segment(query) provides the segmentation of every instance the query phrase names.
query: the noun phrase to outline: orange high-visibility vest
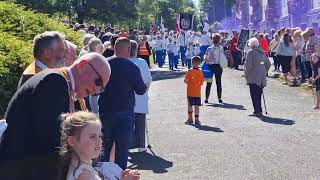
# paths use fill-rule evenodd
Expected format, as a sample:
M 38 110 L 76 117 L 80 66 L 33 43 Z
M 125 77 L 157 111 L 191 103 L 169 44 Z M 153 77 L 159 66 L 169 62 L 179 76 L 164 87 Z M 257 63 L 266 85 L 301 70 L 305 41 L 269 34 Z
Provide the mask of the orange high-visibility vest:
M 144 43 L 142 43 L 144 44 L 139 47 L 139 53 L 138 51 L 139 55 L 144 56 L 149 56 L 150 55 L 148 51 L 146 46 L 146 42 Z

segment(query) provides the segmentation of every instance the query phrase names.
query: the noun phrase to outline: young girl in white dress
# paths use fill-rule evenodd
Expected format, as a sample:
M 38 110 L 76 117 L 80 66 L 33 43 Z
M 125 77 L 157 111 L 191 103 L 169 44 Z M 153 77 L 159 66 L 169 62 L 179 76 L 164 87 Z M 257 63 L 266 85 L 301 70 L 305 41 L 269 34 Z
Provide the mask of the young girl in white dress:
M 62 115 L 62 122 L 61 147 L 60 152 L 62 163 L 60 169 L 59 179 L 64 180 L 101 180 L 105 179 L 118 180 L 137 180 L 141 177 L 137 170 L 127 170 L 123 171 L 116 165 L 112 163 L 108 164 L 108 168 L 101 171 L 102 173 L 98 172 L 93 166 L 94 161 L 96 161 L 99 156 L 101 152 L 102 144 L 102 135 L 101 131 L 102 127 L 101 123 L 99 119 L 95 114 L 87 112 L 80 112 L 82 111 L 70 114 L 66 114 Z M 111 169 L 117 169 L 118 173 Z

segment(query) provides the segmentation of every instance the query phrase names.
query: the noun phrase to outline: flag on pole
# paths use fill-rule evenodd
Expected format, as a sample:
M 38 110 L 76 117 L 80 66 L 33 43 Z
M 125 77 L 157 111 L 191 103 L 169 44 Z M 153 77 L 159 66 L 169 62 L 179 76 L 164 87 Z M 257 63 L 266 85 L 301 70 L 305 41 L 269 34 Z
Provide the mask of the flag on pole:
M 180 24 L 179 19 L 179 14 L 176 15 L 175 26 L 175 30 L 178 34 L 180 32 L 179 25 Z
M 162 15 L 161 14 L 161 19 L 160 30 L 163 31 L 164 29 L 164 23 Z

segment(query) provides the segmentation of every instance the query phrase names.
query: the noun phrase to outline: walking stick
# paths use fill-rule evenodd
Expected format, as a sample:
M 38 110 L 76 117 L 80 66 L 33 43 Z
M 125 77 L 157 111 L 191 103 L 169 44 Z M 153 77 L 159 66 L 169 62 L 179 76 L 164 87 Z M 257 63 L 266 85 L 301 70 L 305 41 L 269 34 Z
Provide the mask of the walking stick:
M 264 92 L 262 87 L 262 92 L 264 104 L 266 116 L 268 114 L 267 111 L 267 107 L 266 106 Z
M 146 129 L 147 141 L 148 146 L 147 144 L 147 147 L 151 152 L 153 155 L 153 156 L 157 156 L 156 155 L 151 148 L 153 147 L 150 145 L 149 138 L 149 133 L 147 123 L 147 119 L 145 125 Z
M 315 106 L 317 105 L 316 101 L 317 103 L 316 98 L 317 98 L 316 95 L 316 88 L 313 86 L 315 85 L 312 86 L 313 92 L 313 98 Z
M 152 148 L 149 142 L 149 133 L 147 123 L 148 125 L 147 121 L 149 120 L 146 120 L 146 124 L 145 125 L 146 129 L 145 129 L 147 137 L 147 145 L 148 143 L 147 149 L 148 147 L 151 151 L 151 149 Z

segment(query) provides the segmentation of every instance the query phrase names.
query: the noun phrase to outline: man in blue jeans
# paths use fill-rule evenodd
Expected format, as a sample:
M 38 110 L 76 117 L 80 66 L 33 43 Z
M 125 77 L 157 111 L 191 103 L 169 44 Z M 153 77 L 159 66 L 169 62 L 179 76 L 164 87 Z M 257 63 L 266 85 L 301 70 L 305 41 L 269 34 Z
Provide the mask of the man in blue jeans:
M 126 169 L 127 165 L 129 144 L 130 146 L 133 130 L 134 116 L 135 94 L 141 95 L 145 93 L 147 89 L 147 87 L 143 81 L 139 68 L 132 62 L 127 59 L 130 57 L 130 41 L 126 38 L 119 38 L 115 44 L 115 56 L 107 59 L 110 65 L 112 71 L 108 85 L 105 88 L 99 99 L 99 113 L 103 126 L 104 156 L 102 157 L 102 161 L 109 161 L 110 153 L 114 142 L 115 144 L 115 163 L 119 165 L 122 169 Z
M 181 57 L 182 66 L 184 66 L 186 62 L 186 53 L 187 39 L 185 34 L 184 31 L 181 31 L 181 33 L 178 37 L 178 43 L 180 47 L 180 51 Z

